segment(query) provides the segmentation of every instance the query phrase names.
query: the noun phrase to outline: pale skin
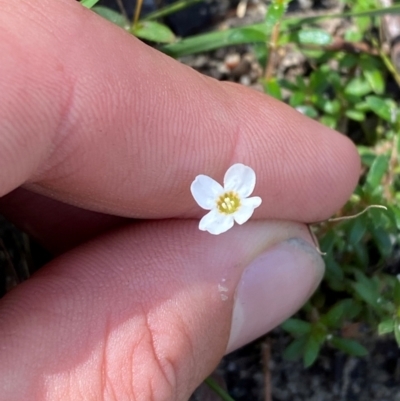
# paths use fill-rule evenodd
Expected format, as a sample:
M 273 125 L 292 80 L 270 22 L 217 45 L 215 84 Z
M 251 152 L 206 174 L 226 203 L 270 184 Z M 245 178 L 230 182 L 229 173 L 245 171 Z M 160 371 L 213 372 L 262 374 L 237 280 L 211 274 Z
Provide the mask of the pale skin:
M 30 233 L 59 257 L 0 301 L 0 400 L 17 400 L 185 400 L 214 368 L 226 351 L 230 332 L 234 296 L 222 302 L 216 287 L 224 277 L 228 295 L 234 291 L 245 266 L 257 250 L 295 236 L 312 243 L 305 224 L 330 218 L 346 201 L 357 182 L 361 165 L 355 147 L 347 138 L 303 116 L 283 104 L 250 89 L 209 79 L 150 48 L 72 0 L 24 0 L 16 2 L 0 1 L 0 212 Z M 220 181 L 228 167 L 237 162 L 251 166 L 258 176 L 255 194 L 264 200 L 249 222 L 217 237 L 198 231 L 198 220 L 204 213 L 192 199 L 189 188 L 196 174 L 206 174 Z M 300 307 L 320 280 L 315 272 L 300 271 L 294 285 L 271 267 L 270 289 L 266 288 L 273 301 L 264 307 L 273 318 L 266 326 L 266 332 Z

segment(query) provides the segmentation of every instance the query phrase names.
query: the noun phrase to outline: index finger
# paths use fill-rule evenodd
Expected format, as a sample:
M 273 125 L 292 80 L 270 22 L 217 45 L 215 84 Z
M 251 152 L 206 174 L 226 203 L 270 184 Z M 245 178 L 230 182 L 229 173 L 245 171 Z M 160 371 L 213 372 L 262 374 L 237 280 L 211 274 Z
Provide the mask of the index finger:
M 186 217 L 197 216 L 198 208 L 190 194 L 190 183 L 197 174 L 206 174 L 220 181 L 228 167 L 237 161 L 250 166 L 258 173 L 255 194 L 262 197 L 263 203 L 255 216 L 266 218 L 278 218 L 310 222 L 326 218 L 344 203 L 358 179 L 359 161 L 355 148 L 347 138 L 301 115 L 294 110 L 262 94 L 239 86 L 218 82 L 204 76 L 147 46 L 73 1 L 42 1 L 26 0 L 10 5 L 4 0 L 0 0 L 0 24 L 3 28 L 0 51 L 5 57 L 0 66 L 0 131 L 2 135 L 0 146 L 0 196 L 25 183 L 36 191 L 69 203 L 100 212 L 132 217 L 151 218 Z

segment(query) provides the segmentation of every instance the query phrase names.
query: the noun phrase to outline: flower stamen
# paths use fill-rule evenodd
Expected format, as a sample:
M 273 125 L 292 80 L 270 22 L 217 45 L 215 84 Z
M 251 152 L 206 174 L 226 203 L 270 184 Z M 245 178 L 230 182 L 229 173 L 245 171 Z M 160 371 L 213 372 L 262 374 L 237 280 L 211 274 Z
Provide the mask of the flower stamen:
M 248 221 L 262 201 L 258 196 L 249 197 L 253 191 L 256 183 L 256 176 L 253 169 L 240 163 L 236 163 L 227 170 L 224 176 L 223 186 L 210 177 L 203 175 L 198 175 L 192 183 L 190 189 L 193 196 L 197 203 L 204 209 L 210 211 L 199 221 L 199 229 L 202 231 L 207 231 L 215 236 L 225 232 L 234 226 L 234 223 L 241 225 Z
M 233 191 L 228 191 L 230 192 L 226 192 L 220 196 L 217 200 L 217 207 L 220 213 L 225 214 L 232 214 L 234 213 L 240 208 L 241 204 L 240 198 L 238 194 L 237 193 Z

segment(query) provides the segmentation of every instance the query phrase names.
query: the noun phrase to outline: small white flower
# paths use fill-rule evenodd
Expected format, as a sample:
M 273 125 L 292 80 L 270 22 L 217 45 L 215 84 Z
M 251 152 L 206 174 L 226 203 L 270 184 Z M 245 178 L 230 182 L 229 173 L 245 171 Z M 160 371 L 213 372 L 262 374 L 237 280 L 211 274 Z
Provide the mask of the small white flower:
M 230 167 L 225 174 L 224 179 L 224 188 L 213 179 L 205 175 L 198 175 L 191 185 L 191 192 L 196 202 L 204 209 L 211 211 L 200 220 L 199 229 L 217 235 L 227 231 L 234 225 L 234 221 L 239 224 L 244 224 L 252 215 L 255 209 L 260 205 L 262 201 L 260 197 L 248 197 L 253 192 L 256 181 L 256 175 L 252 168 L 239 163 Z

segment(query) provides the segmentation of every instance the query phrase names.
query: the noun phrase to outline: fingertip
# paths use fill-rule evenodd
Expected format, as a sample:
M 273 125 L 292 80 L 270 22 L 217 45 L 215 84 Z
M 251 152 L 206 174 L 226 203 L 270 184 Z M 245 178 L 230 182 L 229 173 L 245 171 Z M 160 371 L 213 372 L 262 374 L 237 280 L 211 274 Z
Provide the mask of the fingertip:
M 128 217 L 149 218 L 192 217 L 200 215 L 190 192 L 190 184 L 198 174 L 207 174 L 222 182 L 224 172 L 234 163 L 242 163 L 254 169 L 257 175 L 256 195 L 264 200 L 254 216 L 258 218 L 275 218 L 309 222 L 327 218 L 339 208 L 350 195 L 359 172 L 353 147 L 331 130 L 307 118 L 286 105 L 260 93 L 237 85 L 216 82 L 175 61 L 140 42 L 127 33 L 77 4 L 69 1 L 48 1 L 34 6 L 35 24 L 27 26 L 7 21 L 8 36 L 16 43 L 6 53 L 17 47 L 22 50 L 13 59 L 0 65 L 0 77 L 6 76 L 4 96 L 0 97 L 0 128 L 5 146 L 0 147 L 0 196 L 27 181 L 36 192 L 91 210 Z M 57 30 L 57 35 L 48 34 L 52 29 Z M 79 47 L 73 40 L 79 35 Z
M 228 353 L 250 342 L 271 330 L 295 313 L 313 293 L 323 277 L 324 269 L 324 263 L 321 257 L 310 243 L 300 238 L 292 238 L 274 245 L 258 256 L 247 266 L 242 275 L 236 290 L 233 309 L 231 330 L 226 352 Z

